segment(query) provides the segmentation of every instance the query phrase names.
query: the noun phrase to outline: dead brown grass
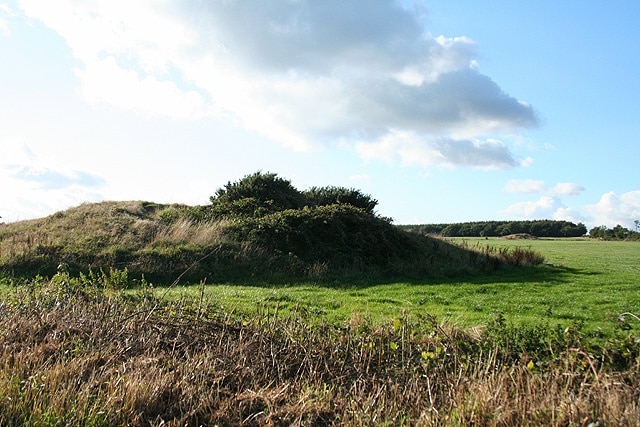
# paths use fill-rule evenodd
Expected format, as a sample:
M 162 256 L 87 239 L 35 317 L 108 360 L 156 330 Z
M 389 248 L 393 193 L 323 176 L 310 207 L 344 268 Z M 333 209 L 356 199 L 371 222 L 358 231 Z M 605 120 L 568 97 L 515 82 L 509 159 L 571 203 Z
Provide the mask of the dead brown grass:
M 77 207 L 62 211 L 45 218 L 6 224 L 0 227 L 0 263 L 10 263 L 17 259 L 30 257 L 36 258 L 40 255 L 50 255 L 63 249 L 69 251 L 98 254 L 111 248 L 126 250 L 139 249 L 149 243 L 162 230 L 154 213 L 164 206 L 136 201 L 126 201 L 124 202 L 105 202 L 90 204 L 83 204 Z
M 119 293 L 108 296 L 95 287 L 60 274 L 51 281 L 34 283 L 10 296 L 0 306 L 0 425 L 174 425 L 242 425 L 265 426 L 288 425 L 408 425 L 513 426 L 517 425 L 584 426 L 597 422 L 601 425 L 632 426 L 640 419 L 640 359 L 621 371 L 608 368 L 593 354 L 570 346 L 553 360 L 531 363 L 524 356 L 516 360 L 505 357 L 475 332 L 470 334 L 454 327 L 444 327 L 428 317 L 417 323 L 404 319 L 387 327 L 376 327 L 356 318 L 343 328 L 330 325 L 309 327 L 302 318 L 280 318 L 268 311 L 252 319 L 240 319 L 208 307 L 206 301 L 163 302 L 155 297 L 151 289 L 144 289 L 131 298 Z
M 219 244 L 224 241 L 225 226 L 227 225 L 228 221 L 221 220 L 213 222 L 195 222 L 185 218 L 180 219 L 169 225 L 163 227 L 156 230 L 150 242 L 151 246 L 173 245 L 180 244 L 190 244 L 200 246 L 209 246 Z

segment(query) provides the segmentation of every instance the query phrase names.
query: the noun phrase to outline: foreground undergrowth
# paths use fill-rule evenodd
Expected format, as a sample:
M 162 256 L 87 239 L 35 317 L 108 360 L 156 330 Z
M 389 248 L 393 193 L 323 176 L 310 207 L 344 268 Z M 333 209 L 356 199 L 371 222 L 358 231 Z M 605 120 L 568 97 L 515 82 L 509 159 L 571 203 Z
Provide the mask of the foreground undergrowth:
M 107 274 L 74 278 L 62 270 L 48 281 L 39 278 L 15 287 L 0 304 L 0 425 L 62 426 L 67 425 L 195 425 L 527 425 L 635 425 L 640 416 L 640 344 L 632 335 L 614 337 L 602 346 L 594 347 L 575 329 L 515 328 L 497 317 L 484 331 L 464 330 L 438 322 L 433 316 L 411 318 L 401 315 L 387 325 L 378 325 L 356 318 L 343 325 L 326 324 L 310 326 L 299 316 L 280 317 L 271 312 L 260 312 L 254 317 L 233 316 L 208 305 L 204 299 L 168 301 L 144 282 L 134 295 L 116 290 L 117 278 Z

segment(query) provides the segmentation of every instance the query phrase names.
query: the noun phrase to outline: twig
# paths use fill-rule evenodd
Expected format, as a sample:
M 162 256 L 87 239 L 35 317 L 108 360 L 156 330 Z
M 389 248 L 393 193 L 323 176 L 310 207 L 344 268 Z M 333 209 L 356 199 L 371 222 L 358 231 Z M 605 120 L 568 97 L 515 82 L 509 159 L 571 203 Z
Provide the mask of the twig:
M 626 313 L 622 313 L 619 317 L 627 316 L 627 315 L 632 317 L 639 321 L 640 321 L 640 317 L 634 314 L 629 312 L 624 312 Z

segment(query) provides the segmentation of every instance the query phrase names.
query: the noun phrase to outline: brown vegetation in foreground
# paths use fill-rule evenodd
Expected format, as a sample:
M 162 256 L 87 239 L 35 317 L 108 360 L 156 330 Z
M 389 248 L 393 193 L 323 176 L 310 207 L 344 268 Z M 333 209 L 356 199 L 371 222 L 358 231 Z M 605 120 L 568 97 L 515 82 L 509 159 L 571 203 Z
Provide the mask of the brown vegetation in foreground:
M 502 426 L 523 425 L 603 425 L 632 426 L 640 419 L 640 359 L 635 341 L 590 350 L 569 328 L 552 341 L 540 343 L 535 330 L 517 332 L 498 322 L 491 331 L 473 333 L 442 325 L 427 316 L 419 321 L 398 318 L 387 327 L 375 327 L 356 318 L 346 326 L 308 326 L 303 312 L 296 318 L 281 318 L 267 311 L 253 319 L 234 318 L 206 305 L 206 300 L 167 302 L 156 297 L 153 290 L 144 286 L 133 296 L 103 289 L 106 283 L 75 279 L 61 272 L 49 281 L 40 280 L 21 286 L 0 305 L 0 425 L 133 425 L 212 425 L 426 425 Z

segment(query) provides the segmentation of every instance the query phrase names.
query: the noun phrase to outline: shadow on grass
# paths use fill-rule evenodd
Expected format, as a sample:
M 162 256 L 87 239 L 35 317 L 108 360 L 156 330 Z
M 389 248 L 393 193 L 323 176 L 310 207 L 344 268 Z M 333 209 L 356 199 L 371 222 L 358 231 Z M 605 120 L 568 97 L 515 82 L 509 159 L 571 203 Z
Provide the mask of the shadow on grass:
M 466 283 L 482 285 L 494 283 L 559 283 L 569 282 L 579 275 L 592 275 L 600 273 L 547 264 L 532 266 L 515 266 L 500 260 L 490 247 L 473 249 L 452 244 L 446 241 L 425 237 L 412 236 L 412 252 L 405 258 L 392 254 L 381 254 L 378 260 L 344 254 L 333 258 L 342 266 L 326 267 L 331 263 L 298 258 L 290 253 L 264 251 L 242 252 L 232 245 L 222 245 L 211 247 L 177 247 L 168 252 L 152 251 L 115 251 L 103 255 L 86 254 L 40 253 L 19 259 L 13 264 L 3 266 L 5 275 L 29 280 L 38 275 L 51 278 L 63 264 L 68 272 L 76 276 L 90 270 L 110 273 L 112 269 L 121 270 L 126 268 L 132 286 L 143 278 L 157 287 L 197 284 L 201 282 L 271 288 L 307 285 L 323 288 L 354 289 L 396 283 L 419 286 Z
M 272 288 L 283 288 L 304 285 L 326 288 L 341 289 L 358 289 L 394 283 L 402 283 L 414 286 L 424 286 L 448 284 L 454 285 L 461 283 L 483 285 L 495 283 L 569 283 L 577 276 L 589 276 L 603 274 L 598 272 L 545 264 L 538 266 L 503 266 L 492 271 L 462 271 L 440 272 L 436 274 L 387 274 L 370 270 L 356 271 L 352 270 L 337 272 L 321 278 L 313 278 L 294 275 L 278 274 L 260 277 L 245 275 L 241 273 L 220 275 L 215 272 L 209 272 L 199 269 L 191 275 L 189 271 L 158 274 L 129 270 L 129 278 L 135 284 L 143 278 L 157 287 L 162 288 L 177 285 L 183 286 L 197 284 L 204 280 L 208 284 L 220 284 Z M 17 274 L 6 271 L 0 276 L 11 277 L 28 281 L 38 275 L 50 278 L 55 272 L 53 268 L 46 272 L 36 269 L 28 269 L 21 274 Z M 109 267 L 103 270 L 109 273 Z M 81 273 L 73 271 L 74 275 Z
M 310 282 L 317 286 L 331 288 L 364 288 L 393 283 L 402 283 L 414 286 L 424 286 L 450 284 L 455 285 L 460 283 L 481 285 L 501 283 L 517 283 L 528 284 L 548 282 L 564 283 L 571 282 L 575 276 L 601 274 L 596 272 L 587 272 L 572 268 L 545 265 L 533 267 L 507 267 L 491 272 L 461 272 L 445 276 L 425 276 L 421 277 L 409 276 L 395 276 L 368 278 L 354 276 L 331 281 L 320 281 Z M 272 282 L 265 286 L 286 286 L 287 283 Z
M 331 289 L 355 290 L 397 283 L 401 283 L 417 287 L 427 287 L 437 285 L 473 284 L 478 285 L 515 283 L 520 284 L 551 283 L 568 283 L 575 280 L 575 276 L 601 274 L 596 272 L 589 272 L 567 267 L 545 265 L 532 267 L 507 267 L 491 272 L 470 272 L 458 273 L 445 276 L 425 276 L 419 277 L 408 275 L 371 276 L 365 273 L 361 275 L 353 274 L 337 277 L 317 280 L 301 277 L 263 279 L 259 278 L 244 278 L 235 280 L 207 281 L 207 285 L 220 284 L 255 287 L 260 288 L 278 288 L 297 287 L 301 285 Z M 173 285 L 185 286 L 197 284 L 196 281 L 182 280 Z M 162 288 L 171 286 L 170 282 L 153 282 L 157 287 Z

